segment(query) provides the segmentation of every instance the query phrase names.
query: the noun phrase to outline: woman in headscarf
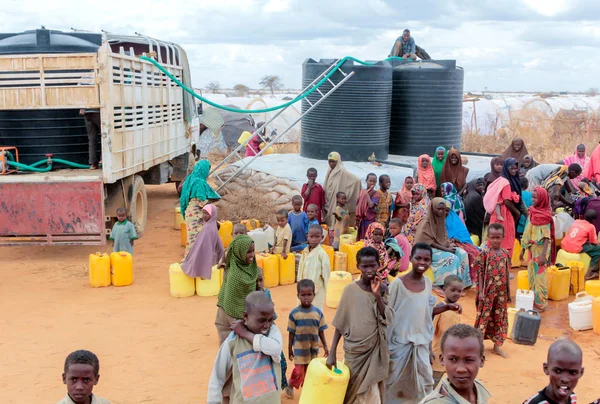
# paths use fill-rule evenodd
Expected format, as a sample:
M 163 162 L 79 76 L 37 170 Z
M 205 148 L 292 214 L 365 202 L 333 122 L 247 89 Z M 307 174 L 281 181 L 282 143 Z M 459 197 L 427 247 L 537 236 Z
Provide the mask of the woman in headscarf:
M 503 160 L 511 157 L 515 159 L 518 163 L 522 161 L 525 156 L 529 154 L 526 146 L 522 138 L 515 138 L 501 156 Z
M 418 225 L 423 219 L 427 212 L 430 200 L 427 194 L 427 191 L 422 184 L 416 184 L 412 190 L 412 198 L 409 217 L 408 217 L 407 221 L 402 228 L 401 234 L 405 235 L 412 246 L 413 245 L 416 230 Z
M 345 169 L 340 154 L 336 152 L 331 152 L 328 157 L 329 168 L 325 178 L 324 186 L 325 194 L 325 204 L 323 208 L 323 220 L 332 230 L 335 222 L 335 209 L 337 205 L 337 192 L 345 192 L 347 199 L 346 209 L 350 216 L 351 224 L 355 218 L 356 209 L 356 205 L 361 188 L 361 182 L 359 178 Z
M 478 236 L 481 241 L 482 235 L 484 219 L 486 213 L 483 201 L 483 196 L 484 182 L 483 178 L 478 178 L 468 182 L 467 187 L 466 194 L 464 198 L 464 202 L 466 214 L 466 224 L 467 228 L 470 233 Z
M 448 154 L 448 153 L 444 147 L 441 146 L 436 149 L 434 157 L 432 161 L 432 165 L 434 170 L 437 187 L 435 196 L 441 196 L 441 192 L 440 185 L 443 181 L 441 181 L 442 170 L 443 170 Z
M 403 185 L 396 195 L 395 202 L 395 209 L 394 213 L 393 218 L 399 218 L 403 224 L 407 222 L 410 212 L 410 205 L 412 198 L 412 191 L 414 184 L 414 180 L 412 176 L 406 177 Z
M 466 289 L 472 286 L 469 267 L 469 262 L 467 253 L 450 242 L 446 229 L 445 221 L 446 217 L 446 201 L 442 198 L 434 198 L 429 207 L 427 215 L 420 223 L 417 228 L 415 239 L 415 243 L 423 242 L 429 244 L 433 250 L 433 254 L 431 266 L 434 273 L 434 289 L 440 296 L 444 296 L 442 288 L 445 278 L 450 275 L 456 275 L 460 277 Z
M 483 177 L 484 181 L 484 191 L 486 191 L 490 184 L 500 177 L 504 160 L 503 158 L 498 156 L 493 158 L 490 162 L 490 171 Z
M 386 230 L 384 226 L 377 222 L 372 222 L 369 226 L 364 242 L 365 242 L 365 247 L 372 247 L 376 249 L 378 253 L 379 257 L 379 272 L 381 275 L 383 280 L 387 283 L 388 267 L 389 262 L 389 258 L 385 244 L 384 240 L 385 230 Z
M 461 218 L 457 215 L 455 211 L 451 209 L 449 201 L 446 201 L 446 206 L 447 214 L 445 222 L 448 240 L 457 247 L 464 250 L 468 254 L 470 277 L 473 283 L 477 283 L 477 273 L 472 265 L 480 254 L 479 248 L 474 245 L 470 237 L 470 234 Z
M 584 173 L 587 166 L 591 159 L 587 156 L 586 151 L 586 146 L 583 144 L 578 144 L 574 153 L 574 154 L 565 158 L 558 163 L 563 164 L 568 166 L 572 164 L 577 164 L 581 167 Z M 580 181 L 585 178 L 583 174 L 576 178 L 571 181 L 575 187 L 578 187 Z
M 536 187 L 532 193 L 533 206 L 529 210 L 529 216 L 522 239 L 522 249 L 520 258 L 522 262 L 526 250 L 530 250 L 531 256 L 528 266 L 529 285 L 535 296 L 534 306 L 538 311 L 542 311 L 547 307 L 548 292 L 546 276 L 545 272 L 547 268 L 555 259 L 555 248 L 554 223 L 550 207 L 550 201 L 547 191 L 541 187 Z
M 231 331 L 231 325 L 236 321 L 243 318 L 245 300 L 248 295 L 256 290 L 256 286 L 258 275 L 258 268 L 255 257 L 255 251 L 254 242 L 250 236 L 246 235 L 238 235 L 231 243 L 228 249 L 226 260 L 226 266 L 223 278 L 223 282 L 218 297 L 218 309 L 215 322 L 218 334 L 220 344 L 223 343 Z
M 193 278 L 199 277 L 202 279 L 211 279 L 212 271 L 212 267 L 218 264 L 224 256 L 224 247 L 218 232 L 217 223 L 217 207 L 211 204 L 207 204 L 202 210 L 204 224 L 202 229 L 181 265 L 182 270 L 189 276 Z
M 466 214 L 465 207 L 462 198 L 458 194 L 457 190 L 452 182 L 446 182 L 442 184 L 442 190 L 443 198 L 450 203 L 450 207 L 457 215 L 463 222 Z
M 441 176 L 441 183 L 451 182 L 454 186 L 460 195 L 466 186 L 466 180 L 469 170 L 468 168 L 463 166 L 460 152 L 455 149 L 451 149 L 448 153 L 448 157 L 444 165 Z
M 519 176 L 521 177 L 525 177 L 525 176 L 529 170 L 530 170 L 538 165 L 531 155 L 526 155 L 521 162 L 519 168 Z
M 191 174 L 188 175 L 183 184 L 180 199 L 180 205 L 181 213 L 185 220 L 187 232 L 187 242 L 184 257 L 188 254 L 197 237 L 203 226 L 202 216 L 203 216 L 202 210 L 205 205 L 220 199 L 220 195 L 213 190 L 209 185 L 206 180 L 210 172 L 211 166 L 209 160 L 200 160 L 195 165 Z
M 503 225 L 505 232 L 501 247 L 509 251 L 511 258 L 514 246 L 514 242 L 516 234 L 516 221 L 520 217 L 521 213 L 526 214 L 527 212 L 523 205 L 522 210 L 519 211 L 522 191 L 518 172 L 517 161 L 513 158 L 509 158 L 504 161 L 501 177 L 494 181 L 489 187 L 484 197 L 484 205 L 486 212 L 490 215 L 490 224 L 499 223 Z
M 433 168 L 431 164 L 431 159 L 426 153 L 418 157 L 417 178 L 414 180 L 425 187 L 430 198 L 434 195 L 437 187 L 436 183 L 435 174 Z

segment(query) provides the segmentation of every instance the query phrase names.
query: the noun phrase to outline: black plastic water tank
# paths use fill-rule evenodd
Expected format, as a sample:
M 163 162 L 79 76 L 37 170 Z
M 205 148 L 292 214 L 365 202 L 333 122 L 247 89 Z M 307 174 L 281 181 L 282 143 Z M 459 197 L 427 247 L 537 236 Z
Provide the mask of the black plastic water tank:
M 20 33 L 0 33 L 0 54 L 21 54 L 44 53 L 96 53 L 102 42 L 102 35 L 93 33 L 71 32 L 66 32 L 44 29 L 38 29 L 36 30 L 31 30 Z
M 343 160 L 354 161 L 365 161 L 374 153 L 378 159 L 386 159 L 388 155 L 392 83 L 392 66 L 387 62 L 380 62 L 372 66 L 356 64 L 352 61 L 347 61 L 340 68 L 346 75 L 354 71 L 354 75 L 301 120 L 301 156 L 316 159 L 326 159 L 330 152 L 335 151 L 340 153 Z M 307 86 L 338 60 L 322 59 L 318 62 L 309 58 L 303 65 L 303 87 Z M 333 83 L 339 82 L 345 77 L 338 71 L 330 78 Z M 308 98 L 313 104 L 322 98 L 318 92 L 314 92 Z M 324 94 L 332 88 L 332 84 L 327 82 L 320 87 L 320 91 Z M 303 99 L 301 111 L 305 112 L 311 105 Z
M 58 109 L 54 110 L 0 110 L 0 145 L 17 147 L 19 154 L 20 163 L 29 164 L 45 159 L 45 155 L 51 153 L 56 158 L 60 158 L 81 164 L 88 164 L 88 141 L 84 118 L 79 115 L 79 109 Z M 96 149 L 100 152 L 100 146 Z
M 417 62 L 393 61 L 393 86 L 390 128 L 390 143 L 389 150 L 391 154 L 414 156 L 425 154 L 433 155 L 435 148 L 439 146 L 460 148 L 462 137 L 462 114 L 464 71 L 461 67 L 457 67 L 454 59 L 445 61 L 421 61 Z

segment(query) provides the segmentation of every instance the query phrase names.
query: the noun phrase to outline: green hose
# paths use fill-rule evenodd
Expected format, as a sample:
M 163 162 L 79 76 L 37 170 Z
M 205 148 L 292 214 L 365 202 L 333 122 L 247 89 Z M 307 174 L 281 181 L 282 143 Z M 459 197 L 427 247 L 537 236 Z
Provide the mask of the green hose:
M 52 164 L 49 164 L 47 167 L 43 168 L 37 168 L 30 165 L 28 165 L 20 163 L 13 161 L 7 161 L 7 164 L 11 166 L 15 167 L 21 170 L 42 173 L 48 172 L 52 170 Z M 43 160 L 46 161 L 48 160 Z
M 368 62 L 360 60 L 350 56 L 347 56 L 340 60 L 330 72 L 306 93 L 301 94 L 292 100 L 283 104 L 273 107 L 264 109 L 252 110 L 245 110 L 227 107 L 213 102 L 196 93 L 180 81 L 175 77 L 155 60 L 146 56 L 141 56 L 140 59 L 151 63 L 155 66 L 179 86 L 196 98 L 214 107 L 231 112 L 248 114 L 249 113 L 256 114 L 270 112 L 285 108 L 307 97 L 315 91 L 331 77 L 346 61 L 350 60 L 363 65 L 371 66 L 380 62 Z M 400 60 L 406 60 L 399 57 L 388 57 L 383 61 Z
M 58 158 L 52 158 L 52 161 L 56 163 L 60 163 L 71 167 L 73 168 L 84 169 L 88 169 L 91 167 L 88 165 L 84 165 L 72 162 Z
M 27 171 L 38 172 L 42 173 L 50 171 L 52 169 L 53 163 L 59 163 L 73 168 L 82 169 L 87 169 L 90 167 L 87 165 L 83 165 L 66 160 L 58 158 L 51 158 L 49 163 L 46 167 L 42 168 L 37 168 L 40 166 L 48 163 L 48 159 L 41 160 L 30 165 L 28 165 L 9 160 L 7 162 L 8 164 L 21 170 Z

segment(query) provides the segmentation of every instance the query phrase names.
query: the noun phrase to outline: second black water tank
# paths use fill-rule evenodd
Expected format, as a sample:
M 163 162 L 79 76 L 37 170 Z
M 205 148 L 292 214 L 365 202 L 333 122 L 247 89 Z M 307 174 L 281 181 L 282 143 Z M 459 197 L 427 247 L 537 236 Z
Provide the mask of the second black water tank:
M 391 154 L 414 156 L 425 154 L 433 155 L 435 148 L 439 146 L 460 148 L 462 139 L 462 114 L 464 71 L 461 67 L 457 67 L 454 60 L 445 61 L 393 62 L 393 86 L 390 128 L 390 145 L 389 150 Z
M 374 153 L 378 159 L 386 159 L 388 155 L 390 114 L 392 85 L 392 66 L 387 62 L 379 62 L 371 66 L 356 64 L 352 61 L 347 61 L 340 68 L 346 75 L 354 71 L 354 75 L 350 78 L 326 99 L 302 119 L 301 153 L 303 157 L 325 160 L 330 152 L 335 151 L 340 153 L 343 160 L 354 161 L 365 161 Z M 303 88 L 307 86 L 333 64 L 339 60 L 323 59 L 318 62 L 309 58 L 303 65 Z M 331 78 L 332 83 L 338 83 L 345 77 L 338 70 Z M 322 98 L 318 92 L 314 92 L 308 98 L 313 104 Z M 324 94 L 332 88 L 332 84 L 327 82 L 318 89 Z M 304 99 L 302 105 L 302 113 L 310 108 L 310 104 Z

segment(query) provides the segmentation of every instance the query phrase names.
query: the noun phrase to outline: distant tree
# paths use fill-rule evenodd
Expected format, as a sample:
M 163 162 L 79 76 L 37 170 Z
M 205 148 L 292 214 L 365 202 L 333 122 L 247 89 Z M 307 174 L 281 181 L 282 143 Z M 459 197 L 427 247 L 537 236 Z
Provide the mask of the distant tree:
M 274 91 L 280 89 L 284 86 L 283 85 L 279 76 L 273 75 L 266 75 L 260 80 L 259 85 L 263 88 L 269 89 L 272 95 L 274 95 Z
M 220 84 L 218 81 L 213 81 L 209 83 L 208 83 L 206 87 L 207 90 L 213 93 L 217 93 L 221 89 Z
M 238 84 L 233 87 L 233 91 L 234 90 L 236 96 L 242 97 L 246 95 L 249 91 L 251 89 L 247 86 L 243 84 Z
M 598 88 L 591 88 L 587 90 L 586 94 L 591 96 L 595 96 L 599 94 L 599 92 Z

